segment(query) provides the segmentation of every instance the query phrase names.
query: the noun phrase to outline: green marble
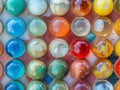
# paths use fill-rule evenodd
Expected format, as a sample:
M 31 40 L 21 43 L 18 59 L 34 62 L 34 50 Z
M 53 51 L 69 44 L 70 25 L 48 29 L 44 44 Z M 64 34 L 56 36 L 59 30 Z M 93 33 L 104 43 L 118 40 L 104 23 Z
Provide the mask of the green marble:
M 30 82 L 27 88 L 27 90 L 47 90 L 47 88 L 45 84 L 41 81 L 34 81 Z
M 9 13 L 13 15 L 19 15 L 20 14 L 25 10 L 26 4 L 25 0 L 6 0 L 5 7 L 8 13 Z
M 60 80 L 54 82 L 49 86 L 49 90 L 69 90 L 69 88 L 67 84 L 63 81 L 58 81 Z
M 67 62 L 61 59 L 56 59 L 52 61 L 49 66 L 49 71 L 52 76 L 56 79 L 63 79 L 61 78 L 65 77 L 66 73 L 67 75 L 68 69 L 68 64 L 66 63 Z
M 120 0 L 116 0 L 115 4 L 115 8 L 118 13 L 120 14 Z
M 42 79 L 45 75 L 47 71 L 47 67 L 45 63 L 43 61 L 37 60 L 33 60 L 28 64 L 27 69 L 27 74 L 30 78 L 35 79 Z

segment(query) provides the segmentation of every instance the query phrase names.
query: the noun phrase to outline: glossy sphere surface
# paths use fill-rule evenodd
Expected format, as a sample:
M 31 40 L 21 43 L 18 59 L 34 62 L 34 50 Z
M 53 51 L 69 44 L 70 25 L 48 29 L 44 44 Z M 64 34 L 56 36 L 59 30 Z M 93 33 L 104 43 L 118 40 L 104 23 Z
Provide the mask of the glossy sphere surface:
M 31 35 L 38 37 L 44 35 L 45 34 L 47 30 L 47 26 L 45 22 L 41 19 L 35 18 L 37 19 L 34 19 L 30 20 L 30 21 L 28 25 L 28 29 Z
M 30 82 L 27 88 L 27 90 L 47 90 L 47 88 L 45 84 L 41 81 L 34 81 Z
M 102 37 L 106 37 L 112 33 L 113 29 L 113 22 L 111 21 L 112 20 L 107 17 L 97 17 L 94 21 L 92 26 L 93 30 L 93 31 L 97 36 Z
M 92 48 L 95 55 L 100 58 L 106 58 L 110 56 L 112 54 L 113 50 L 113 46 L 110 40 L 105 38 L 100 38 L 96 40 L 93 45 Z
M 69 90 L 69 88 L 67 84 L 63 81 L 58 81 L 60 80 L 54 82 L 49 86 L 49 90 Z
M 67 75 L 68 69 L 68 65 L 64 60 L 60 59 L 56 59 L 52 61 L 49 66 L 49 71 L 52 76 L 56 79 L 63 79 L 61 78 L 65 77 L 66 73 Z
M 118 59 L 115 65 L 115 71 L 118 77 L 120 77 L 120 60 Z
M 0 55 L 2 55 L 4 51 L 4 47 L 1 41 L 0 42 Z
M 68 11 L 70 7 L 70 1 L 68 0 L 51 0 L 50 3 L 50 8 L 53 14 L 59 16 L 65 15 Z
M 2 77 L 4 73 L 4 69 L 2 63 L 0 61 L 0 79 Z
M 64 39 L 57 38 L 55 39 L 51 42 L 49 46 L 49 50 L 52 55 L 57 58 L 63 57 L 68 53 L 69 47 L 67 43 Z
M 46 11 L 48 6 L 47 1 L 48 0 L 28 0 L 28 10 L 34 15 L 42 15 L 42 14 L 46 12 L 44 11 Z
M 113 0 L 94 0 L 93 4 L 94 6 L 93 5 L 94 10 L 96 13 L 97 14 L 101 16 L 105 16 L 110 14 L 112 11 L 114 6 L 112 5 L 114 5 Z
M 116 55 L 120 57 L 120 40 L 118 40 L 115 46 L 115 51 Z
M 88 14 L 91 10 L 92 8 L 92 4 L 90 0 L 71 0 L 72 2 L 72 7 L 71 5 L 72 12 L 76 15 L 80 16 L 84 16 Z
M 116 21 L 115 26 L 115 30 L 118 35 L 120 35 L 120 18 Z
M 78 17 L 74 18 L 74 19 L 71 24 L 71 27 L 72 31 L 76 36 L 81 37 L 85 36 L 86 35 L 90 32 L 90 27 L 91 27 L 90 23 L 86 18 L 82 17 Z
M 22 54 L 23 56 L 26 50 L 26 47 L 24 41 L 18 38 L 14 38 L 12 39 L 11 39 L 7 42 L 6 47 L 6 51 L 8 55 L 14 58 L 18 58 L 22 56 Z
M 79 79 L 81 79 L 88 75 L 90 72 L 90 66 L 88 61 L 86 60 L 74 60 L 71 66 L 71 74 L 74 78 Z
M 120 90 L 120 81 L 119 79 L 114 88 L 114 90 Z
M 84 58 L 89 54 L 90 50 L 90 45 L 88 41 L 83 38 L 79 38 L 81 39 L 76 39 L 72 42 L 70 46 L 71 52 L 73 55 L 74 56 L 78 58 Z
M 29 63 L 27 67 L 27 74 L 30 78 L 35 79 L 42 79 L 46 73 L 47 72 L 47 68 L 45 63 L 43 61 L 37 60 L 33 60 L 30 62 Z
M 113 66 L 111 62 L 109 61 L 111 60 L 105 59 L 99 59 L 94 63 L 93 68 L 93 72 L 96 77 L 100 79 L 106 79 L 111 76 L 111 75 L 113 72 Z
M 38 58 L 44 56 L 45 55 L 47 51 L 47 47 L 46 42 L 42 39 L 38 38 L 34 38 L 36 39 L 33 39 L 28 43 L 27 50 L 30 56 L 35 57 L 33 58 Z
M 19 15 L 20 14 L 25 10 L 26 4 L 25 0 L 6 0 L 5 6 L 7 11 L 8 12 L 13 15 Z
M 70 27 L 69 23 L 65 18 L 61 17 L 56 17 L 50 22 L 49 29 L 51 34 L 57 37 L 62 37 L 66 35 L 67 35 L 67 34 L 69 31 Z
M 25 89 L 22 83 L 18 81 L 13 81 L 9 82 L 5 87 L 5 90 L 25 90 Z
M 96 81 L 93 87 L 93 90 L 113 90 L 113 85 L 109 82 L 105 80 L 100 80 Z
M 115 9 L 120 15 L 120 0 L 115 0 Z
M 91 89 L 90 85 L 85 81 L 81 80 L 80 81 L 76 81 L 71 87 L 70 90 L 91 90 Z
M 2 21 L 0 19 L 0 34 L 2 34 L 4 27 Z
M 5 27 L 8 34 L 14 37 L 18 37 L 23 35 L 26 29 L 26 27 L 25 23 L 22 19 L 17 17 L 13 17 L 13 18 L 8 19 L 6 23 L 5 22 Z
M 16 59 L 10 61 L 6 64 L 5 69 L 5 71 L 7 76 L 12 79 L 17 80 L 23 77 L 25 72 L 25 68 L 24 63 L 19 60 L 14 60 Z

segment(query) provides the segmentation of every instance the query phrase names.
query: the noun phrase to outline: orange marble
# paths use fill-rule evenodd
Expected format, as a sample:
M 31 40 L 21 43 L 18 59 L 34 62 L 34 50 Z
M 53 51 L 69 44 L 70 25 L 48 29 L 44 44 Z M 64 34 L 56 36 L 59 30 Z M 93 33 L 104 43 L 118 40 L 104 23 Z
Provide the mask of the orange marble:
M 115 30 L 118 35 L 120 35 L 120 18 L 116 21 L 115 26 Z
M 116 84 L 114 88 L 114 90 L 120 90 L 120 79 Z

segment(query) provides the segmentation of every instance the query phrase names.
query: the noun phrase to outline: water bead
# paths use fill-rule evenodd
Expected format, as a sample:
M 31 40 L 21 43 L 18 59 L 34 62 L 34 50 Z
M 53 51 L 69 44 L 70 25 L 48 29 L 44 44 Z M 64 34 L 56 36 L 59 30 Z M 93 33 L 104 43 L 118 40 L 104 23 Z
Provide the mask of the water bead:
M 101 16 L 106 16 L 110 14 L 113 10 L 114 5 L 113 0 L 94 0 L 93 5 L 94 10 L 96 13 L 97 14 Z
M 120 77 L 120 60 L 119 58 L 115 64 L 115 72 L 118 77 Z
M 2 63 L 0 61 L 0 79 L 2 77 L 4 73 L 4 69 Z M 1 90 L 1 89 L 0 88 L 0 90 Z
M 96 61 L 93 66 L 93 72 L 96 77 L 100 79 L 106 79 L 112 75 L 113 71 L 113 64 L 109 61 L 111 60 L 105 59 L 100 59 L 96 60 Z
M 115 0 L 115 5 L 114 3 L 115 9 L 117 12 L 118 13 L 120 14 L 120 0 Z
M 49 46 L 49 50 L 52 55 L 53 56 L 57 58 L 59 58 L 63 57 L 68 53 L 69 49 L 68 43 L 63 39 L 57 38 L 55 39 L 51 42 Z
M 3 2 L 4 1 L 0 0 L 0 13 L 2 13 L 4 6 Z
M 81 79 L 85 77 L 89 74 L 91 69 L 90 68 L 89 62 L 86 60 L 74 60 L 71 66 L 71 70 L 69 71 L 71 71 L 71 75 L 76 79 Z
M 17 81 L 13 81 L 9 82 L 5 87 L 5 90 L 25 90 L 24 86 L 21 82 Z
M 70 6 L 70 1 L 68 0 L 51 0 L 50 3 L 50 9 L 53 14 L 59 16 L 65 15 L 69 10 Z
M 33 60 L 30 62 L 29 63 L 27 67 L 27 74 L 30 78 L 35 79 L 42 79 L 45 75 L 47 71 L 47 67 L 45 63 L 43 61 L 37 60 Z
M 7 43 L 5 47 L 6 49 L 7 54 L 12 57 L 14 58 L 18 58 L 24 55 L 24 54 L 26 50 L 26 46 L 23 40 L 22 40 L 18 38 L 12 38 L 14 39 L 10 39 Z
M 118 19 L 115 24 L 115 30 L 118 35 L 120 35 L 120 19 Z
M 71 3 L 72 5 L 71 6 L 72 12 L 76 15 L 80 16 L 84 16 L 88 15 L 92 8 L 92 4 L 90 0 L 71 0 L 72 2 Z
M 114 90 L 120 90 L 120 81 L 119 79 L 116 83 L 115 87 L 114 85 Z
M 66 82 L 61 80 L 57 80 L 55 81 L 50 85 L 48 90 L 69 90 L 69 88 Z
M 87 40 L 83 38 L 78 38 L 80 39 L 76 39 L 73 41 L 72 42 L 70 46 L 70 50 L 73 56 L 77 57 L 78 58 L 84 58 L 89 54 L 90 50 L 90 44 Z
M 30 82 L 27 88 L 27 90 L 47 90 L 47 88 L 45 84 L 41 81 L 34 81 Z
M 70 27 L 69 23 L 65 18 L 61 17 L 56 17 L 50 22 L 49 29 L 51 34 L 57 37 L 62 37 L 68 34 Z
M 68 66 L 67 62 L 61 59 L 56 59 L 52 61 L 49 66 L 49 71 L 52 76 L 56 79 L 60 79 L 64 78 L 68 71 Z
M 36 37 L 42 36 L 46 33 L 47 29 L 47 25 L 46 24 L 42 19 L 36 18 L 31 20 L 30 21 L 28 25 L 28 29 L 31 35 L 35 36 Z
M 17 17 L 13 17 L 13 18 L 8 19 L 5 24 L 5 27 L 8 34 L 14 37 L 19 37 L 23 35 L 26 29 L 26 27 L 25 23 L 22 19 Z
M 90 27 L 91 27 L 90 23 L 86 18 L 82 17 L 78 17 L 74 18 L 71 24 L 71 29 L 74 34 L 79 37 L 82 37 L 86 35 L 90 32 Z
M 113 50 L 113 46 L 112 42 L 108 39 L 104 38 L 98 38 L 100 39 L 96 39 L 93 44 L 92 47 L 93 52 L 97 57 L 102 58 L 107 58 L 112 54 Z
M 2 34 L 4 27 L 2 21 L 0 19 L 0 34 Z
M 97 80 L 94 84 L 93 86 L 93 90 L 114 90 L 113 87 L 113 86 L 109 81 L 105 80 Z
M 102 37 L 106 37 L 110 35 L 112 33 L 113 29 L 113 23 L 110 18 L 106 17 L 97 17 L 94 21 L 92 27 L 93 31 L 97 36 Z
M 4 51 L 4 47 L 1 41 L 0 42 L 0 57 L 2 55 Z
M 47 51 L 47 47 L 46 42 L 42 39 L 38 38 L 34 38 L 36 39 L 33 39 L 28 43 L 27 50 L 30 56 L 35 57 L 33 58 L 38 58 L 44 56 L 45 55 Z
M 26 5 L 26 4 L 25 0 L 6 0 L 5 6 L 8 13 L 12 14 L 13 15 L 18 15 L 24 12 Z
M 71 90 L 91 90 L 91 88 L 89 84 L 87 84 L 89 83 L 83 80 L 79 80 L 81 81 L 77 81 L 73 83 L 70 89 Z
M 48 7 L 48 5 L 47 0 L 28 0 L 28 9 L 30 12 L 31 13 L 34 15 L 41 15 L 45 13 Z
M 6 64 L 5 69 L 6 75 L 10 78 L 14 80 L 16 80 L 20 79 L 24 76 L 25 72 L 25 67 L 23 62 L 19 60 L 17 60 L 15 59 L 10 61 Z

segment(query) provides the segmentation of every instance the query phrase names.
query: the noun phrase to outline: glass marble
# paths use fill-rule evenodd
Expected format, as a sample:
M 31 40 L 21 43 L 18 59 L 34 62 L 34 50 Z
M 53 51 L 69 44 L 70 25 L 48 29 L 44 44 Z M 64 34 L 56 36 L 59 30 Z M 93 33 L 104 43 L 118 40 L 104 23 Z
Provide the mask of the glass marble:
M 97 80 L 94 84 L 93 86 L 93 90 L 114 90 L 113 87 L 113 86 L 109 81 L 105 80 Z
M 58 16 L 62 16 L 66 14 L 69 10 L 70 6 L 70 1 L 68 0 L 51 0 L 50 3 L 50 9 L 53 14 Z
M 71 7 L 72 11 L 75 15 L 81 16 L 85 16 L 89 14 L 92 8 L 92 4 L 90 0 L 71 0 L 71 5 L 72 3 Z
M 50 74 L 54 77 L 53 78 L 57 79 L 61 79 L 65 77 L 68 72 L 68 66 L 67 62 L 61 59 L 56 59 L 52 61 L 49 66 L 49 70 Z
M 85 77 L 89 74 L 91 70 L 89 62 L 86 60 L 82 60 L 84 59 L 78 60 L 79 59 L 75 60 L 74 60 L 71 66 L 71 69 L 70 69 L 72 77 L 74 77 L 74 78 L 79 80 L 80 79 L 84 78 Z
M 93 66 L 93 72 L 96 77 L 100 79 L 106 79 L 112 75 L 113 71 L 113 65 L 110 60 L 106 59 L 100 59 L 96 60 L 96 61 Z
M 72 42 L 70 46 L 70 50 L 73 56 L 77 57 L 78 58 L 84 58 L 89 54 L 90 50 L 90 44 L 87 40 L 83 38 L 78 38 L 80 39 L 76 39 L 73 41 Z
M 57 80 L 55 81 L 50 85 L 48 90 L 69 90 L 69 88 L 66 82 L 61 80 Z
M 82 80 L 78 81 L 77 81 L 73 83 L 70 89 L 71 90 L 92 90 L 90 86 L 86 81 Z
M 27 50 L 30 56 L 35 57 L 33 58 L 38 58 L 44 56 L 45 55 L 47 51 L 47 47 L 46 43 L 43 39 L 37 38 L 32 39 L 28 44 L 27 49 Z
M 27 90 L 47 90 L 47 88 L 45 84 L 41 81 L 34 81 L 30 82 L 27 88 Z
M 53 40 L 49 45 L 49 50 L 52 56 L 57 57 L 55 58 L 59 58 L 63 57 L 68 53 L 69 49 L 68 43 L 63 39 L 57 38 Z
M 4 6 L 3 2 L 4 1 L 0 0 L 0 13 L 2 13 Z
M 110 35 L 112 33 L 113 29 L 113 23 L 110 18 L 106 17 L 97 17 L 94 21 L 92 27 L 93 32 L 98 36 L 101 37 L 106 37 Z
M 96 13 L 97 14 L 101 16 L 106 16 L 110 14 L 113 10 L 114 6 L 113 0 L 94 0 L 93 5 L 94 10 Z
M 71 24 L 71 29 L 74 34 L 79 37 L 82 37 L 87 35 L 90 31 L 90 27 L 91 27 L 90 23 L 86 18 L 82 17 L 78 17 L 74 18 Z
M 114 90 L 120 90 L 120 81 L 119 79 L 114 87 Z
M 2 21 L 0 19 L 0 34 L 2 34 L 4 27 Z
M 4 73 L 4 69 L 2 63 L 0 61 L 0 77 L 1 79 Z M 1 89 L 0 88 L 0 90 L 1 90 Z
M 29 63 L 27 67 L 27 74 L 30 78 L 35 79 L 42 79 L 45 75 L 47 71 L 47 67 L 45 63 L 43 61 L 37 60 L 33 60 L 30 62 Z
M 5 7 L 7 12 L 13 15 L 19 15 L 24 12 L 26 5 L 26 4 L 25 0 L 6 0 Z
M 30 33 L 32 35 L 36 37 L 42 36 L 46 33 L 47 29 L 47 26 L 43 19 L 36 18 L 31 20 L 30 21 L 28 25 L 28 30 Z
M 18 38 L 12 38 L 14 39 L 10 39 L 7 43 L 5 47 L 6 49 L 7 54 L 12 57 L 14 58 L 18 58 L 22 56 L 23 56 L 26 51 L 26 46 L 23 40 Z
M 116 33 L 120 36 L 120 18 L 116 20 L 118 21 L 115 22 L 115 29 Z
M 113 50 L 113 44 L 112 43 L 109 39 L 105 38 L 98 38 L 100 39 L 96 39 L 93 44 L 92 47 L 93 52 L 97 57 L 102 58 L 107 58 L 112 54 Z
M 26 29 L 26 27 L 25 23 L 22 19 L 17 17 L 13 17 L 13 18 L 8 19 L 5 24 L 5 27 L 8 34 L 14 37 L 19 37 L 23 35 Z
M 2 55 L 4 51 L 4 47 L 1 41 L 0 42 L 0 57 Z
M 36 15 L 41 15 L 45 13 L 48 7 L 48 5 L 47 0 L 28 0 L 28 10 L 29 10 L 31 14 Z
M 115 64 L 115 72 L 118 77 L 120 77 L 120 60 L 119 58 Z
M 115 52 L 118 57 L 120 57 L 120 41 L 119 39 L 115 45 Z
M 116 12 L 120 14 L 120 0 L 115 0 L 115 6 L 114 4 Z
M 70 27 L 69 23 L 65 18 L 61 17 L 56 17 L 50 22 L 49 29 L 51 34 L 57 37 L 62 37 L 68 34 Z
M 9 82 L 5 87 L 5 90 L 25 90 L 24 86 L 21 82 L 17 81 L 13 81 Z
M 24 76 L 25 72 L 25 67 L 23 62 L 19 60 L 15 59 L 14 59 L 10 61 L 6 64 L 5 69 L 6 75 L 11 79 L 16 80 L 20 79 Z

